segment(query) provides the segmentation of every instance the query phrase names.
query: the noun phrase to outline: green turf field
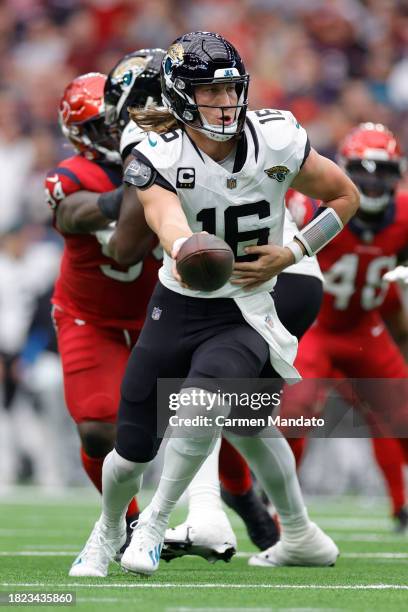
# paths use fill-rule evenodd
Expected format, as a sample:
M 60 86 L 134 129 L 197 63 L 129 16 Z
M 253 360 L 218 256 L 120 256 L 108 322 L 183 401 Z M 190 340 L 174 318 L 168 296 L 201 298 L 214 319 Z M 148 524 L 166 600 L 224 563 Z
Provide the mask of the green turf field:
M 123 573 L 119 566 L 113 564 L 108 579 L 71 579 L 66 575 L 71 562 L 84 543 L 99 512 L 98 498 L 88 490 L 49 495 L 27 488 L 0 495 L 0 591 L 75 591 L 77 600 L 75 608 L 83 610 L 123 610 L 181 612 L 207 612 L 245 610 L 252 612 L 283 610 L 295 612 L 308 612 L 314 610 L 398 611 L 408 610 L 408 537 L 392 535 L 385 502 L 348 499 L 311 499 L 308 504 L 311 516 L 334 537 L 341 550 L 341 556 L 335 568 L 294 568 L 274 569 L 250 568 L 247 564 L 248 553 L 253 550 L 247 538 L 241 520 L 231 516 L 238 538 L 240 552 L 228 565 L 221 562 L 211 566 L 203 560 L 190 557 L 176 560 L 168 564 L 162 562 L 160 571 L 152 578 L 140 578 Z M 184 518 L 184 512 L 182 508 L 174 516 L 172 523 Z M 47 606 L 47 609 L 73 609 L 65 607 Z

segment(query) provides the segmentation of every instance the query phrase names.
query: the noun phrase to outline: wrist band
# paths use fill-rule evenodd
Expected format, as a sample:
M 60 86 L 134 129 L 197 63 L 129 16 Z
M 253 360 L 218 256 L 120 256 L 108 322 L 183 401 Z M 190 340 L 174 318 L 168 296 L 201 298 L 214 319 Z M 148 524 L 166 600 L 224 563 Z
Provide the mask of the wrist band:
M 295 237 L 304 247 L 308 256 L 312 256 L 318 252 L 340 232 L 344 226 L 340 218 L 334 209 L 330 207 L 326 208 L 322 207 L 323 212 L 320 214 L 302 229 Z
M 292 253 L 293 254 L 295 259 L 295 263 L 297 263 L 303 259 L 304 255 L 304 253 L 301 246 L 300 245 L 297 241 L 294 240 L 289 243 L 284 245 L 284 247 L 289 249 Z
M 123 185 L 114 190 L 103 193 L 100 195 L 97 201 L 97 204 L 100 210 L 105 217 L 112 220 L 117 220 L 119 217 L 122 202 L 123 194 Z
M 178 255 L 177 254 L 181 247 L 188 238 L 189 237 L 183 237 L 176 239 L 173 243 L 171 253 L 172 258 L 174 258 Z M 175 255 L 172 254 L 175 252 Z

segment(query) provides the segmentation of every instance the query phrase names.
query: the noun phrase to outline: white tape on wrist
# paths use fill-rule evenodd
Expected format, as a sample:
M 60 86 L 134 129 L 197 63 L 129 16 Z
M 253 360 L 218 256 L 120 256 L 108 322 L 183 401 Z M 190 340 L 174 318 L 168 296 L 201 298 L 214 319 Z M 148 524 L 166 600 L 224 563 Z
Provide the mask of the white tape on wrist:
M 175 258 L 182 245 L 184 244 L 184 242 L 188 240 L 188 237 L 183 237 L 176 239 L 173 243 L 171 253 L 172 258 Z
M 284 245 L 284 247 L 289 249 L 292 253 L 293 254 L 295 259 L 295 263 L 296 263 L 300 262 L 303 258 L 304 257 L 304 253 L 301 246 L 300 245 L 297 241 L 294 240 L 289 243 Z
M 301 230 L 301 231 L 294 236 L 304 247 L 308 256 L 312 256 L 316 254 L 338 234 L 344 227 L 343 223 L 334 209 L 329 207 L 314 219 Z

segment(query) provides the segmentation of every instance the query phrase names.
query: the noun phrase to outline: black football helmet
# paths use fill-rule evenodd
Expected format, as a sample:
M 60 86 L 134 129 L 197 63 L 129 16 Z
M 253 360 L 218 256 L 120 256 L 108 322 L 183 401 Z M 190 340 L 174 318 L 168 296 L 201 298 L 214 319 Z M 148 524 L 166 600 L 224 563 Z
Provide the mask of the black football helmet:
M 174 41 L 163 58 L 161 74 L 162 92 L 163 103 L 167 106 L 175 117 L 185 124 L 203 133 L 208 137 L 220 141 L 225 141 L 240 133 L 243 129 L 248 103 L 248 94 L 249 78 L 239 54 L 232 44 L 216 33 L 198 31 L 183 35 Z M 200 110 L 204 105 L 197 106 L 195 95 L 195 86 L 213 83 L 235 83 L 238 100 L 236 106 L 226 106 L 220 107 L 223 114 L 234 109 L 235 119 L 232 124 L 211 125 L 207 123 Z
M 117 127 L 121 132 L 129 120 L 128 107 L 136 107 L 147 108 L 148 106 L 161 103 L 160 68 L 165 51 L 158 48 L 153 49 L 144 49 L 133 52 L 124 56 L 109 73 L 105 86 L 104 94 L 105 106 L 105 121 L 107 125 Z

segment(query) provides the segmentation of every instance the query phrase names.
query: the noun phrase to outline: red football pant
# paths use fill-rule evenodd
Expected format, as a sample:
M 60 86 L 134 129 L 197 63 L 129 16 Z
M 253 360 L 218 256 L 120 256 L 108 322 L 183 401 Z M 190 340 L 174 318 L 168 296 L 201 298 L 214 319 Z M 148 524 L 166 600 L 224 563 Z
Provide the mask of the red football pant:
M 57 330 L 58 346 L 62 362 L 64 381 L 64 390 L 67 407 L 73 419 L 77 423 L 91 420 L 111 423 L 115 423 L 120 399 L 120 386 L 131 349 L 137 338 L 140 331 L 129 331 L 111 328 L 101 328 L 88 323 L 84 324 L 55 308 L 54 317 Z M 81 448 L 81 462 L 88 476 L 98 490 L 102 493 L 102 466 L 105 457 L 90 457 Z M 129 505 L 127 515 L 131 516 L 139 511 L 136 500 L 132 500 Z
M 131 349 L 137 339 L 139 331 L 129 331 L 111 328 L 102 328 L 88 323 L 82 324 L 70 316 L 56 309 L 54 314 L 57 330 L 58 346 L 62 362 L 65 398 L 68 409 L 75 423 L 92 420 L 115 423 L 120 397 L 120 386 Z

